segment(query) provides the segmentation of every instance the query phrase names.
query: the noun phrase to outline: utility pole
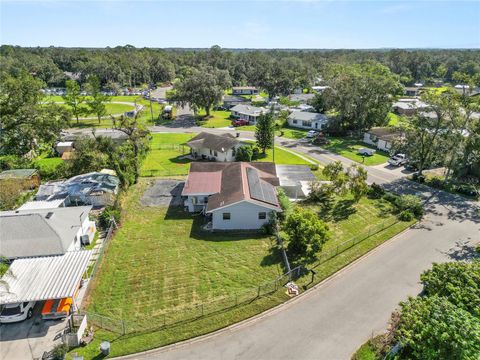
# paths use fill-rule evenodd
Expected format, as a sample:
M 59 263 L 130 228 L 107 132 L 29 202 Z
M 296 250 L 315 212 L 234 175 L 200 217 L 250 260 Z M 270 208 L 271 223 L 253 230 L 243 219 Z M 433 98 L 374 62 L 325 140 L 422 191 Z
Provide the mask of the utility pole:
M 149 87 L 149 93 L 150 109 L 151 117 L 152 125 L 154 125 L 153 111 L 152 106 L 151 90 Z

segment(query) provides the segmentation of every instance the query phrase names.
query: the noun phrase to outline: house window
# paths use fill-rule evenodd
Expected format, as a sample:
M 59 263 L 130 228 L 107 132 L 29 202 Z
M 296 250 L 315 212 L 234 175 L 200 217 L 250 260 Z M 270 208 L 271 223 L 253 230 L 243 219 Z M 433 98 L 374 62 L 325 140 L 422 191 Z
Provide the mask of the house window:
M 311 127 L 312 123 L 309 121 L 302 121 L 302 126 L 307 127 Z
M 231 213 L 223 213 L 223 220 L 230 220 L 231 218 Z
M 214 151 L 214 156 L 217 157 L 218 156 L 218 152 L 216 151 Z
M 293 124 L 297 124 L 297 120 L 295 118 L 292 122 Z
M 263 220 L 267 219 L 266 218 L 266 212 L 259 212 L 258 215 L 258 219 Z
M 208 197 L 206 197 L 208 196 L 204 197 L 204 203 L 207 204 L 208 202 Z
M 235 156 L 236 154 L 236 148 L 234 147 L 232 147 L 232 156 Z
M 209 152 L 211 156 L 212 154 L 212 150 L 210 148 Z

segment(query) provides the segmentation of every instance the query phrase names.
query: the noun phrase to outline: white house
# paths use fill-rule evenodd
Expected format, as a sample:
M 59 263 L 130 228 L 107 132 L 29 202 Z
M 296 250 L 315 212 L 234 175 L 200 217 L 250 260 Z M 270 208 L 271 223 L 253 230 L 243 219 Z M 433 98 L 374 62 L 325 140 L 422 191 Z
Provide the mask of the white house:
M 258 89 L 256 87 L 250 86 L 235 86 L 237 87 L 232 87 L 232 95 L 255 95 L 259 93 Z
M 55 149 L 60 156 L 61 156 L 66 152 L 70 152 L 74 150 L 74 145 L 73 141 L 62 141 L 60 142 L 59 142 L 55 145 Z
M 327 125 L 329 120 L 327 116 L 323 114 L 303 111 L 293 111 L 288 117 L 287 119 L 289 126 L 294 127 L 306 129 L 323 130 Z
M 257 107 L 250 105 L 239 104 L 231 108 L 231 113 L 232 117 L 249 121 L 250 124 L 255 124 L 259 116 L 268 112 L 265 108 Z
M 81 248 L 82 242 L 91 242 L 96 231 L 95 222 L 89 220 L 89 216 L 92 206 L 81 206 L 77 207 L 66 207 L 51 209 L 21 210 L 0 212 L 0 244 L 1 254 L 9 259 L 43 256 L 61 255 Z
M 373 128 L 368 131 L 364 133 L 364 137 L 363 142 L 367 144 L 375 146 L 377 149 L 385 151 L 390 153 L 394 141 L 404 135 L 398 129 L 387 127 L 376 127 L 378 128 Z
M 415 98 L 409 98 L 407 99 L 400 99 L 393 104 L 393 108 L 394 112 L 400 115 L 412 116 L 418 112 L 428 110 L 429 105 Z
M 205 159 L 226 162 L 234 161 L 236 157 L 236 153 L 238 149 L 242 144 L 241 142 L 236 139 L 233 135 L 227 133 L 222 135 L 218 135 L 202 132 L 186 143 L 191 149 L 191 153 L 194 159 Z
M 279 186 L 279 181 L 276 175 L 275 163 L 248 163 L 244 162 L 220 163 L 194 162 L 191 166 L 189 174 L 182 193 L 185 198 L 185 205 L 189 212 L 201 212 L 207 215 L 211 221 L 211 229 L 216 230 L 248 230 L 261 228 L 270 218 L 270 213 L 282 211 L 278 201 L 275 186 Z

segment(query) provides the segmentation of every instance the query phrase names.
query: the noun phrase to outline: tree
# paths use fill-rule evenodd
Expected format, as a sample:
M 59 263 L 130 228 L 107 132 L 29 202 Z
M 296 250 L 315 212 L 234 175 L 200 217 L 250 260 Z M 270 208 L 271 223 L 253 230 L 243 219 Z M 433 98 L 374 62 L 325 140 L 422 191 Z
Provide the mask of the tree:
M 51 147 L 58 138 L 62 129 L 69 125 L 70 113 L 64 108 L 52 103 L 45 103 L 45 98 L 41 91 L 43 84 L 40 80 L 35 79 L 29 74 L 22 72 L 17 77 L 9 76 L 2 76 L 0 80 L 0 127 L 1 131 L 0 142 L 0 154 L 13 154 L 22 156 L 28 154 L 33 155 L 40 146 Z
M 122 115 L 116 127 L 116 129 L 125 133 L 128 137 L 127 143 L 123 145 L 126 152 L 125 156 L 130 153 L 131 159 L 133 162 L 134 183 L 136 184 L 140 175 L 140 167 L 141 161 L 145 156 L 149 147 L 148 138 L 147 138 L 150 133 L 142 124 L 139 124 L 138 119 L 140 112 L 137 112 L 133 118 L 129 118 Z
M 258 147 L 262 150 L 263 154 L 265 154 L 267 149 L 272 148 L 274 139 L 275 123 L 273 116 L 273 111 L 263 114 L 258 117 L 255 129 L 255 136 Z
M 325 99 L 323 94 L 321 93 L 316 93 L 314 97 L 310 102 L 310 105 L 314 108 L 316 112 L 321 113 L 323 113 L 329 110 Z
M 328 67 L 325 72 L 325 80 L 329 86 L 323 95 L 328 106 L 335 109 L 339 114 L 337 126 L 343 130 L 353 130 L 359 132 L 369 129 L 374 126 L 382 126 L 388 124 L 388 118 L 387 116 L 390 111 L 393 97 L 403 91 L 397 75 L 391 73 L 389 69 L 379 63 L 371 62 L 349 65 L 332 65 Z
M 366 181 L 367 179 L 367 171 L 361 166 L 354 164 L 348 168 L 348 187 L 354 198 L 354 201 L 357 202 L 364 196 L 367 194 L 369 188 Z
M 244 161 L 248 162 L 252 161 L 253 151 L 253 149 L 251 145 L 243 145 L 237 149 L 236 154 L 236 161 Z
M 338 161 L 327 164 L 322 171 L 322 174 L 327 177 L 328 180 L 332 182 L 332 188 L 333 192 L 339 195 L 344 195 L 348 189 L 347 187 L 348 183 L 348 174 L 344 170 L 342 163 Z
M 101 118 L 107 114 L 106 107 L 105 103 L 110 101 L 111 97 L 101 93 L 101 87 L 100 80 L 95 76 L 90 76 L 87 81 L 87 86 L 86 84 L 87 91 L 90 96 L 91 97 L 85 101 L 90 109 L 90 112 L 96 115 L 99 123 L 101 122 Z
M 76 119 L 78 125 L 79 121 L 79 117 L 87 113 L 86 108 L 81 106 L 85 101 L 85 97 L 81 95 L 80 85 L 74 80 L 68 80 L 65 82 L 66 86 L 66 93 L 62 96 L 64 100 L 65 104 L 69 106 L 73 115 Z
M 424 287 L 424 291 L 427 296 L 433 296 L 435 295 L 447 298 L 453 304 L 469 312 L 473 315 L 480 319 L 480 260 L 475 260 L 471 262 L 453 262 L 437 264 L 435 263 L 432 268 L 424 272 L 420 277 Z
M 319 219 L 316 213 L 309 209 L 298 207 L 297 206 L 288 217 L 284 226 L 284 230 L 288 237 L 288 244 L 287 249 L 289 254 L 295 258 L 301 257 L 314 258 L 316 253 L 317 253 L 321 250 L 323 245 L 329 238 L 329 228 L 324 222 Z
M 209 66 L 202 66 L 198 69 L 194 68 L 190 69 L 190 73 L 174 85 L 174 91 L 171 95 L 171 100 L 175 101 L 182 105 L 189 104 L 191 107 L 204 108 L 208 118 L 210 115 L 210 110 L 212 106 L 221 101 L 225 89 L 231 86 L 230 78 L 227 71 L 215 69 Z
M 75 145 L 75 150 L 68 162 L 68 171 L 69 175 L 73 176 L 84 173 L 98 171 L 104 168 L 109 168 L 109 152 L 99 148 L 97 138 L 83 137 L 76 140 Z
M 480 352 L 480 320 L 464 310 L 455 306 L 444 297 L 436 296 L 411 298 L 401 305 L 400 321 L 394 335 L 403 347 L 402 352 L 406 358 L 424 360 L 452 360 L 477 359 Z

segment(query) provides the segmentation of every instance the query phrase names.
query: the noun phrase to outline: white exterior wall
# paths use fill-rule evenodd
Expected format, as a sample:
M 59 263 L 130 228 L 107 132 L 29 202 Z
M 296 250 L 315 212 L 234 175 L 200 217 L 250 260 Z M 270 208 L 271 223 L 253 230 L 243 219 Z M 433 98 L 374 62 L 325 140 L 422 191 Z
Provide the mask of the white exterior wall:
M 377 146 L 377 143 L 373 141 L 372 140 L 369 133 L 364 133 L 364 137 L 363 142 L 370 145 Z
M 71 251 L 78 250 L 81 248 L 81 243 L 80 239 L 82 235 L 86 235 L 88 234 L 90 242 L 92 242 L 95 234 L 96 232 L 96 227 L 95 222 L 89 220 L 88 216 L 82 224 L 81 229 L 79 226 L 79 229 L 76 234 L 75 239 L 72 239 L 72 242 L 70 246 L 67 251 Z
M 289 126 L 298 128 L 305 129 L 321 130 L 326 126 L 326 122 L 312 121 L 310 126 L 304 126 L 302 120 L 295 120 L 298 122 L 296 123 L 292 122 L 296 119 L 289 118 L 288 117 L 288 122 Z
M 377 144 L 377 148 L 384 151 L 389 152 L 391 152 L 390 151 L 392 144 L 391 142 L 384 140 L 379 139 Z
M 197 158 L 201 158 L 203 154 L 204 155 L 208 158 L 212 158 L 212 157 L 216 159 L 216 161 L 226 162 L 230 162 L 235 161 L 235 156 L 231 148 L 229 149 L 225 152 L 221 152 L 217 151 L 217 156 L 215 156 L 215 151 L 213 150 L 212 149 L 210 154 L 210 149 L 204 148 L 201 149 L 192 149 L 192 154 L 195 153 L 197 154 Z M 234 147 L 237 149 L 242 145 L 238 145 Z
M 273 210 L 245 201 L 244 201 L 219 209 L 212 211 L 212 229 L 217 230 L 241 230 L 260 229 L 263 225 L 269 221 L 269 213 L 273 211 Z M 258 219 L 258 212 L 267 212 L 265 220 Z M 230 220 L 223 220 L 223 213 L 230 213 L 231 217 Z
M 209 196 L 213 194 L 197 194 L 195 195 L 188 195 L 186 200 L 184 201 L 184 205 L 187 207 L 189 212 L 197 212 L 202 210 L 202 209 L 207 203 L 204 198 Z
M 236 118 L 240 118 L 243 119 L 248 120 L 250 124 L 256 124 L 256 121 L 259 115 L 255 116 L 249 115 L 235 111 L 232 111 L 232 116 Z

